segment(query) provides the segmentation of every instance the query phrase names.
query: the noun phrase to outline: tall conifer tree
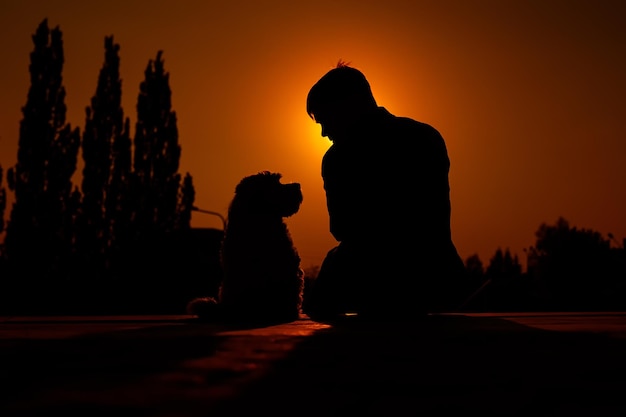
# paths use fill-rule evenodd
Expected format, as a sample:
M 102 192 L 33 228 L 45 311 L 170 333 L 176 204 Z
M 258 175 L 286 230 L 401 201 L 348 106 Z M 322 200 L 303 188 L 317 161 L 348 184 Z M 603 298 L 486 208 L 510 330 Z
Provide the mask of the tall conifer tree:
M 169 73 L 165 72 L 162 57 L 162 51 L 159 51 L 155 60 L 150 60 L 145 71 L 145 79 L 140 85 L 140 91 L 137 104 L 137 119 L 134 140 L 134 173 L 136 181 L 134 194 L 137 198 L 135 221 L 141 235 L 150 235 L 163 236 L 177 229 L 179 214 L 179 191 L 182 176 L 178 173 L 181 148 L 179 144 L 176 113 L 172 110 L 169 80 Z
M 73 241 L 73 223 L 75 219 L 79 194 L 77 190 L 72 191 L 71 179 L 76 169 L 77 156 L 80 143 L 80 133 L 78 128 L 73 129 L 66 121 L 65 89 L 63 85 L 62 72 L 64 61 L 62 34 L 58 26 L 50 31 L 47 19 L 43 19 L 33 36 L 34 49 L 30 55 L 30 83 L 26 104 L 22 109 L 23 117 L 20 123 L 17 163 L 8 173 L 10 189 L 15 192 L 15 200 L 12 207 L 5 241 L 7 255 L 20 272 L 28 273 L 34 279 L 48 277 L 57 272 L 71 252 Z
M 130 140 L 128 134 L 128 120 L 124 121 L 123 111 L 121 104 L 122 85 L 119 69 L 119 45 L 113 42 L 113 36 L 105 37 L 105 46 L 104 62 L 100 71 L 95 94 L 91 100 L 91 105 L 86 108 L 86 121 L 83 133 L 82 150 L 84 162 L 82 185 L 83 196 L 79 246 L 89 264 L 97 268 L 105 269 L 109 254 L 108 250 L 114 239 L 114 231 L 118 230 L 121 223 L 129 223 L 122 219 L 123 215 L 121 206 L 124 183 L 128 181 L 130 169 Z

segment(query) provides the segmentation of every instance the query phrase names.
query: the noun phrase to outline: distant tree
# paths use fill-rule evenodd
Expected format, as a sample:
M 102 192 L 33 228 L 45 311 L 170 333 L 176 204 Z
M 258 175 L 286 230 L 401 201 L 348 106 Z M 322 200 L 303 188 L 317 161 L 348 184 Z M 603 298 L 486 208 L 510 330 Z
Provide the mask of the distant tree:
M 5 226 L 5 220 L 6 198 L 6 190 L 3 185 L 3 170 L 0 164 L 0 235 L 4 234 Z M 4 245 L 3 240 L 0 244 L 0 262 L 3 262 L 4 256 Z
M 191 211 L 192 211 L 195 199 L 195 191 L 192 176 L 188 173 L 186 173 L 178 196 L 177 219 L 177 224 L 176 229 L 182 231 L 190 229 L 191 217 Z
M 508 248 L 504 251 L 499 247 L 491 259 L 485 273 L 488 280 L 489 279 L 511 279 L 519 277 L 522 271 L 517 255 L 512 256 Z
M 6 195 L 6 191 L 2 183 L 3 181 L 3 170 L 0 164 L 0 285 L 4 285 L 4 291 L 1 292 L 7 293 L 6 292 L 7 287 L 5 278 L 7 274 L 6 269 L 6 265 L 4 245 L 4 237 L 5 221 Z M 5 295 L 0 294 L 0 304 L 6 304 L 4 299 Z
M 475 289 L 479 287 L 483 282 L 485 278 L 485 272 L 483 264 L 478 254 L 474 254 L 465 259 L 465 264 L 468 277 L 471 283 L 471 287 Z
M 482 276 L 482 281 L 466 303 L 466 309 L 482 311 L 515 311 L 524 310 L 530 307 L 529 290 L 517 256 L 513 256 L 508 248 L 504 251 L 499 247 L 492 257 Z M 466 261 L 466 267 L 475 284 L 481 276 L 482 264 L 475 255 Z
M 485 281 L 484 266 L 478 254 L 473 254 L 466 258 L 464 262 L 465 266 L 467 281 L 467 288 L 466 293 L 462 300 L 460 301 L 457 309 L 461 311 L 473 311 L 480 310 L 482 307 L 480 300 L 482 298 L 481 293 L 483 290 L 486 283 Z
M 134 140 L 134 185 L 133 183 L 136 210 L 134 222 L 140 235 L 144 237 L 156 235 L 163 236 L 181 226 L 185 227 L 182 223 L 187 222 L 186 217 L 190 218 L 191 206 L 187 200 L 183 206 L 179 198 L 179 189 L 182 176 L 178 173 L 181 150 L 178 140 L 177 117 L 171 106 L 171 91 L 169 85 L 169 73 L 165 72 L 162 57 L 162 51 L 159 51 L 155 60 L 150 60 L 145 71 L 145 79 L 140 85 L 140 91 L 137 104 L 137 119 Z M 178 209 L 184 209 L 187 213 L 180 213 Z
M 134 215 L 133 180 L 131 148 L 132 146 L 129 134 L 130 126 L 130 120 L 126 118 L 123 129 L 123 134 L 115 137 L 112 143 L 112 164 L 107 193 L 105 200 L 105 211 L 106 221 L 110 228 L 109 247 L 110 245 L 109 260 L 113 263 L 119 256 L 132 247 L 134 240 L 133 221 Z
M 0 164 L 0 234 L 4 233 L 5 225 L 5 221 L 6 197 L 6 190 L 2 184 L 3 180 L 3 170 Z
M 85 259 L 92 269 L 106 270 L 109 250 L 115 237 L 114 232 L 121 232 L 120 226 L 129 227 L 130 221 L 127 207 L 122 207 L 127 186 L 124 185 L 130 180 L 130 142 L 128 129 L 129 125 L 128 119 L 124 120 L 123 110 L 121 106 L 122 84 L 119 71 L 119 45 L 113 42 L 113 36 L 105 37 L 104 46 L 105 50 L 104 63 L 100 71 L 95 94 L 86 110 L 86 120 L 83 132 L 82 149 L 84 164 L 82 182 L 82 201 L 79 232 L 80 241 L 79 246 Z
M 626 279 L 623 262 L 616 254 L 616 250 L 611 248 L 610 240 L 604 238 L 601 233 L 590 229 L 571 227 L 566 219 L 560 217 L 553 226 L 542 223 L 536 233 L 536 244 L 531 249 L 530 255 L 533 266 L 533 273 L 546 290 L 545 294 L 552 308 L 562 310 L 601 310 L 626 307 L 624 302 Z
M 180 240 L 186 238 L 180 232 L 190 229 L 191 212 L 195 196 L 191 174 L 187 174 L 182 181 L 178 171 L 181 149 L 179 145 L 176 113 L 172 110 L 169 74 L 164 69 L 161 50 L 154 60 L 150 60 L 145 71 L 145 79 L 141 82 L 137 103 L 137 116 L 133 141 L 132 167 L 127 184 L 130 188 L 120 194 L 123 198 L 123 223 L 130 220 L 123 239 L 116 233 L 119 248 L 118 265 L 124 265 L 123 269 L 118 269 L 119 274 L 124 276 L 127 292 L 155 304 L 171 302 L 175 295 L 172 280 L 177 278 L 184 266 L 180 265 L 182 257 L 180 250 L 186 243 Z M 123 171 L 127 168 L 125 157 L 129 156 L 124 148 L 119 162 Z
M 73 227 L 76 218 L 80 193 L 73 186 L 71 179 L 76 169 L 77 156 L 80 143 L 79 128 L 73 129 L 66 121 L 65 89 L 63 85 L 62 72 L 64 61 L 62 33 L 58 27 L 50 30 L 44 18 L 33 35 L 34 49 L 30 55 L 30 85 L 26 105 L 22 108 L 23 118 L 20 123 L 17 164 L 7 172 L 9 187 L 14 193 L 15 197 L 6 231 L 5 245 L 7 256 L 18 272 L 28 275 L 31 280 L 45 279 L 61 273 L 62 265 L 72 255 Z

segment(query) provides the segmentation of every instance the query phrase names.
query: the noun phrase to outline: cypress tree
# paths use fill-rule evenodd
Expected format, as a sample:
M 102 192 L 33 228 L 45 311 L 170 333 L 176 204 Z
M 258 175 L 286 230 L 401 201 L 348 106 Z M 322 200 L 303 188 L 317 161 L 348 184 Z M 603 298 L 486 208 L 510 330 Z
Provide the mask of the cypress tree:
M 71 179 L 76 169 L 77 156 L 80 143 L 80 133 L 78 128 L 73 129 L 66 121 L 65 90 L 62 77 L 64 60 L 62 34 L 58 26 L 50 30 L 45 18 L 32 36 L 34 48 L 30 55 L 30 86 L 25 105 L 22 109 L 23 117 L 20 123 L 17 163 L 8 173 L 9 186 L 15 195 L 5 239 L 7 257 L 17 269 L 31 279 L 42 280 L 60 274 L 72 252 L 73 236 L 73 226 L 77 213 L 79 193 L 73 187 Z
M 107 266 L 110 247 L 114 239 L 114 231 L 118 231 L 122 222 L 126 227 L 128 222 L 122 220 L 122 202 L 123 184 L 128 180 L 130 169 L 130 142 L 128 134 L 128 120 L 124 121 L 123 110 L 121 106 L 122 84 L 119 71 L 119 45 L 113 42 L 113 36 L 105 37 L 104 45 L 105 51 L 104 62 L 99 74 L 95 95 L 91 98 L 91 105 L 86 108 L 86 119 L 82 143 L 82 151 L 84 162 L 82 185 L 82 212 L 80 227 L 80 247 L 85 260 L 93 267 L 104 270 Z
M 171 280 L 178 272 L 180 257 L 178 240 L 181 236 L 178 231 L 188 229 L 195 194 L 191 177 L 188 173 L 181 185 L 181 175 L 178 171 L 181 149 L 179 144 L 176 113 L 172 109 L 169 75 L 165 70 L 161 50 L 154 60 L 150 60 L 145 70 L 145 77 L 140 86 L 137 103 L 137 118 L 133 141 L 133 168 L 128 197 L 128 203 L 132 210 L 131 216 L 132 222 L 130 229 L 134 235 L 128 240 L 134 244 L 132 251 L 126 251 L 127 263 L 133 266 L 132 270 L 126 269 L 126 273 L 132 276 L 128 284 L 135 287 L 129 291 L 139 292 L 141 296 L 157 303 L 156 299 L 169 300 L 173 297 Z
M 137 107 L 137 119 L 134 140 L 134 170 L 135 182 L 133 195 L 137 197 L 135 221 L 138 228 L 138 233 L 144 237 L 156 236 L 162 237 L 176 229 L 179 191 L 181 177 L 178 172 L 181 150 L 178 140 L 177 117 L 171 106 L 171 91 L 169 85 L 169 73 L 165 72 L 162 57 L 162 51 L 159 51 L 155 60 L 150 60 L 145 71 L 145 79 L 140 85 Z

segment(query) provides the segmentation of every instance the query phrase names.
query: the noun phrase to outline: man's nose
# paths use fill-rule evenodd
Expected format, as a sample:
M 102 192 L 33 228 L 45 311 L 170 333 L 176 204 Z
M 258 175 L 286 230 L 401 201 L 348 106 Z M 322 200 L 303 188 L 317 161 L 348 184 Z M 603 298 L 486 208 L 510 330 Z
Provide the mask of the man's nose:
M 328 137 L 328 127 L 323 124 L 321 124 L 321 136 L 324 137 Z

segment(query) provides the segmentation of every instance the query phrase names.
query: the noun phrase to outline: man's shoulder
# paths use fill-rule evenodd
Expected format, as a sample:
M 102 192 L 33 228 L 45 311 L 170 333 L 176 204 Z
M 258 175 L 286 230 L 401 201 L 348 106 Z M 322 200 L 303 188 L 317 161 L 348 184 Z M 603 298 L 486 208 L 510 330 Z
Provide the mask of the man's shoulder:
M 380 111 L 387 116 L 388 123 L 390 123 L 399 128 L 410 130 L 417 130 L 422 132 L 427 133 L 439 134 L 438 130 L 430 124 L 423 122 L 411 117 L 405 116 L 401 116 L 390 113 L 386 108 L 380 106 Z
M 432 134 L 439 135 L 438 131 L 435 127 L 430 124 L 409 117 L 403 116 L 395 116 L 395 122 L 399 128 L 404 129 L 420 132 L 424 134 Z
M 436 149 L 445 151 L 445 142 L 443 137 L 439 131 L 432 125 L 415 119 L 410 117 L 391 115 L 390 121 L 386 125 L 386 129 L 389 134 L 395 138 L 397 144 L 403 144 L 404 146 L 415 147 L 434 150 Z

